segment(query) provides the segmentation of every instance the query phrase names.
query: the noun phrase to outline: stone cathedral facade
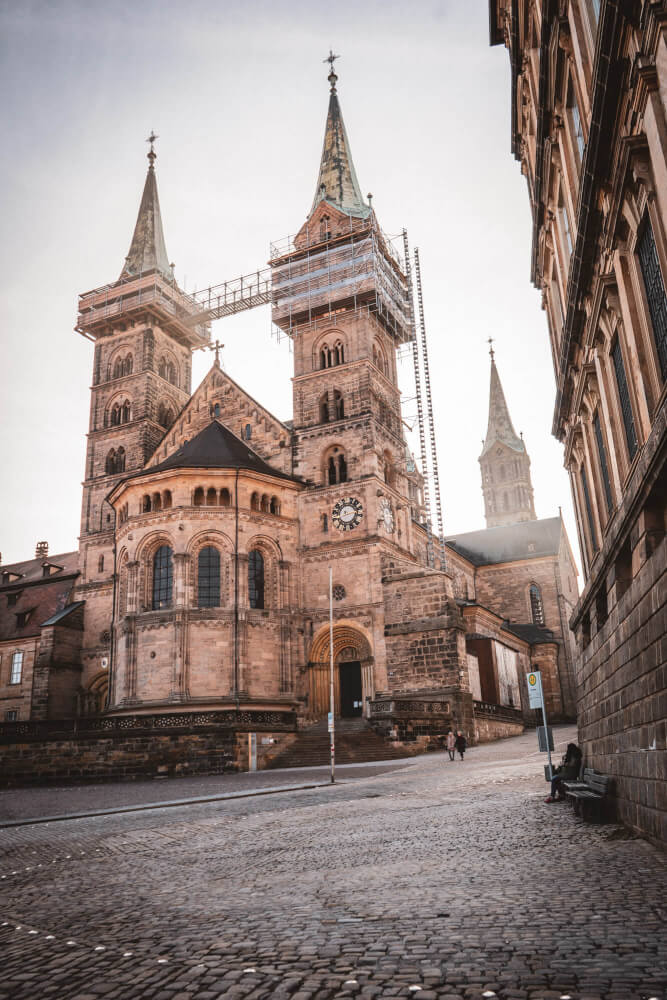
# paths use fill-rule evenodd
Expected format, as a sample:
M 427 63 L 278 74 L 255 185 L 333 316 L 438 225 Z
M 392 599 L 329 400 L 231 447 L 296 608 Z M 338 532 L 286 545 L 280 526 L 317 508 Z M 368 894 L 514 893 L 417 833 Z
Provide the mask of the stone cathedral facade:
M 526 448 L 513 431 L 496 366 L 492 363 L 489 429 L 481 460 L 488 530 L 448 540 L 446 560 L 429 546 L 420 475 L 403 435 L 395 352 L 411 338 L 409 281 L 356 178 L 332 72 L 324 145 L 313 204 L 295 238 L 272 250 L 272 317 L 294 344 L 293 419 L 281 422 L 222 370 L 217 356 L 201 385 L 191 392 L 191 353 L 209 342 L 210 330 L 196 301 L 179 290 L 165 248 L 152 144 L 148 172 L 131 246 L 118 279 L 80 297 L 78 329 L 95 344 L 79 554 L 4 566 L 1 593 L 27 595 L 52 586 L 46 624 L 35 619 L 18 681 L 3 677 L 0 691 L 7 723 L 71 714 L 116 716 L 190 711 L 289 714 L 303 725 L 325 717 L 329 706 L 329 567 L 333 570 L 335 697 L 337 715 L 364 717 L 407 738 L 462 727 L 472 740 L 520 730 L 526 717 L 522 672 L 541 665 L 554 714 L 564 718 L 573 712 L 566 636 L 558 611 L 560 574 L 576 592 L 576 573 L 560 518 L 536 520 Z M 9 621 L 0 643 L 10 664 L 20 638 Z M 511 622 L 502 605 L 512 589 Z M 66 574 L 70 585 L 52 589 Z M 513 581 L 494 588 L 494 578 Z

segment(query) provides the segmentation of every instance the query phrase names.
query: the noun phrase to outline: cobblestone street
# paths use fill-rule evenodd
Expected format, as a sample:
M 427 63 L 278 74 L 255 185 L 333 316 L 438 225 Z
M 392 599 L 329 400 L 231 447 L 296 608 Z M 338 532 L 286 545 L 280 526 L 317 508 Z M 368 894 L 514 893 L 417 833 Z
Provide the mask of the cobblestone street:
M 544 805 L 547 788 L 534 732 L 524 736 L 470 750 L 462 763 L 435 753 L 388 771 L 381 769 L 322 788 L 0 830 L 1 960 L 0 1000 L 154 998 L 158 1000 L 212 1000 L 219 997 L 333 998 L 342 996 L 443 998 L 556 998 L 622 1000 L 665 996 L 667 981 L 667 866 L 665 857 L 646 842 L 628 837 L 616 826 L 583 824 L 566 805 Z M 574 730 L 556 730 L 559 754 Z

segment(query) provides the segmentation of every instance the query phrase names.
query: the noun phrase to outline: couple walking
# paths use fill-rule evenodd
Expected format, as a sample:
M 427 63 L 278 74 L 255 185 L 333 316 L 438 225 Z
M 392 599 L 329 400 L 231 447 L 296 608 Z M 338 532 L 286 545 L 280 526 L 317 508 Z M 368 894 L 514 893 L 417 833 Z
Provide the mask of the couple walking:
M 464 759 L 464 753 L 467 747 L 467 743 L 465 738 L 461 731 L 457 731 L 456 736 L 451 729 L 450 729 L 447 735 L 446 744 L 449 755 L 449 758 L 452 762 L 455 758 L 455 751 L 459 752 L 461 761 Z

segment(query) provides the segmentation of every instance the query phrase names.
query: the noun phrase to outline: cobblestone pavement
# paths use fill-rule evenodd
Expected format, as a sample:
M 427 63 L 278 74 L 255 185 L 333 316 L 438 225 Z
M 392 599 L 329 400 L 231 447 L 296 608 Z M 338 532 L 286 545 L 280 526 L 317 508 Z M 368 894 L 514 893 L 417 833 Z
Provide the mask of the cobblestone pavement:
M 546 788 L 533 734 L 470 750 L 464 761 L 449 762 L 446 754 L 429 755 L 391 773 L 379 773 L 328 788 L 0 830 L 0 1000 L 81 1000 L 259 998 L 409 997 L 466 1000 L 493 995 L 505 1000 L 665 998 L 667 982 L 667 858 L 644 841 L 625 838 L 617 827 L 584 825 L 566 805 L 544 805 Z M 557 734 L 563 743 L 573 734 L 565 728 Z
M 217 795 L 246 793 L 286 785 L 327 782 L 330 774 L 330 767 L 315 767 L 280 769 L 255 772 L 227 773 L 219 775 L 73 785 L 55 785 L 14 789 L 0 789 L 0 822 L 116 808 L 132 808 L 143 803 L 155 803 Z M 336 769 L 337 776 L 343 781 L 390 771 L 412 762 L 413 757 L 401 760 L 339 765 Z

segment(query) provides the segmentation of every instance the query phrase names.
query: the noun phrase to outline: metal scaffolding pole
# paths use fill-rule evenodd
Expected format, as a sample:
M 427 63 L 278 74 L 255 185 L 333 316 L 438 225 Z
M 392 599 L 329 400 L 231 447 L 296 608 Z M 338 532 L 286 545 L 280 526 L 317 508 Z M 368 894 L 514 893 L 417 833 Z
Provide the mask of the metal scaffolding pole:
M 424 505 L 426 517 L 427 543 L 427 560 L 429 567 L 435 564 L 431 524 L 430 495 L 425 430 L 418 347 L 415 319 L 411 268 L 407 229 L 403 229 L 403 239 L 406 277 L 408 286 L 410 321 L 412 336 L 412 347 L 420 444 L 420 456 L 423 478 L 423 487 Z
M 419 250 L 415 247 L 414 256 L 421 342 L 429 431 L 432 468 L 434 484 L 434 499 L 437 521 L 441 567 L 442 570 L 446 569 L 446 559 L 441 501 L 436 444 L 428 354 L 423 302 L 423 297 L 420 266 Z

